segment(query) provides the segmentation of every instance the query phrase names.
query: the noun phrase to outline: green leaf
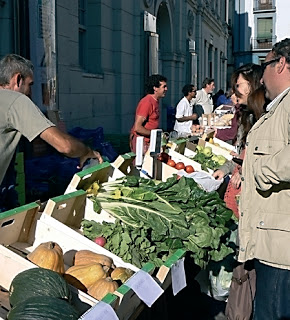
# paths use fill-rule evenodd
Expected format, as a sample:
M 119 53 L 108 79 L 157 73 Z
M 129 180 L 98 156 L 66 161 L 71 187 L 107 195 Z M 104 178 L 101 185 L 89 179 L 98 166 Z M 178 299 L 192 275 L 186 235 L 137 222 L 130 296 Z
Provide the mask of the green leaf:
M 127 231 L 123 233 L 122 236 L 122 241 L 123 241 L 127 244 L 129 244 L 133 241 L 131 239 L 128 231 Z
M 227 247 L 223 244 L 221 244 L 220 250 L 215 250 L 209 251 L 209 255 L 210 255 L 213 261 L 219 261 L 223 259 L 228 255 L 234 252 L 235 251 L 231 248 Z

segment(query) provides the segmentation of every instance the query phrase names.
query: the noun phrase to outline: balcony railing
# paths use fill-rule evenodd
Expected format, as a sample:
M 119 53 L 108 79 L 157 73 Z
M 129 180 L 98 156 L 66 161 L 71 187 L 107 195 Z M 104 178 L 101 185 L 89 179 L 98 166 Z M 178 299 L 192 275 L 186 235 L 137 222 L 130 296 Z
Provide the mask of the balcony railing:
M 254 4 L 254 11 L 259 11 L 270 10 L 274 10 L 276 8 L 275 4 L 275 0 L 267 0 L 269 1 L 261 0 L 256 0 Z
M 252 38 L 251 40 L 252 48 L 253 50 L 260 49 L 271 49 L 273 45 L 274 45 L 276 41 L 276 37 L 271 37 L 273 38 L 268 37 L 262 38 L 263 37 L 260 37 L 256 38 Z

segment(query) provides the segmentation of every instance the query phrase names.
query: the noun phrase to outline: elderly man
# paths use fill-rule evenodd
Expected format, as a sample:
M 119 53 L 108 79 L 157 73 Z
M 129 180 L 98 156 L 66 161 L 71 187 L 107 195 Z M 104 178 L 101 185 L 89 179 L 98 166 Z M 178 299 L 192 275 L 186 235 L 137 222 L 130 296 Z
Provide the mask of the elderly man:
M 243 262 L 249 260 L 254 259 L 257 278 L 254 318 L 255 320 L 268 319 L 290 319 L 290 253 L 289 249 L 290 237 L 290 213 L 289 209 L 290 199 L 290 73 L 290 39 L 287 38 L 275 44 L 262 65 L 264 74 L 261 80 L 266 90 L 266 97 L 273 101 L 267 107 L 267 113 L 257 121 L 249 133 L 247 139 L 246 157 L 243 163 L 240 205 L 239 238 L 239 261 Z

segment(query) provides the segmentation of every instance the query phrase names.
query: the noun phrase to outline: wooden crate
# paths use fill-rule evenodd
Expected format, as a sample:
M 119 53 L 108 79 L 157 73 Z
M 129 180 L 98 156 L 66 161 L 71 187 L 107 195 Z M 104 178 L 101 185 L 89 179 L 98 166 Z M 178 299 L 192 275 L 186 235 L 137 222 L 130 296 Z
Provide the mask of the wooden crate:
M 7 291 L 2 292 L 1 306 L 3 314 L 8 313 L 9 307 L 7 296 L 7 292 L 13 279 L 19 272 L 32 268 L 37 266 L 26 259 L 26 255 L 34 249 L 40 243 L 52 240 L 60 244 L 64 251 L 66 267 L 67 269 L 72 263 L 72 252 L 67 251 L 58 235 L 59 231 L 54 230 L 52 226 L 48 225 L 41 221 L 38 212 L 39 207 L 37 203 L 33 203 L 11 210 L 2 213 L 0 220 L 0 264 L 6 271 L 0 273 L 0 286 Z M 73 296 L 73 301 L 79 312 L 83 313 L 91 307 L 95 305 L 98 301 L 85 293 L 71 286 L 70 286 Z M 66 243 L 72 239 L 65 239 Z
M 208 169 L 208 172 L 201 169 L 201 164 L 189 158 L 191 155 L 192 157 L 197 153 L 193 152 L 188 152 L 189 149 L 185 148 L 185 150 L 184 155 L 172 150 L 169 150 L 169 154 L 174 161 L 177 162 L 182 162 L 186 165 L 192 165 L 195 171 L 199 172 L 203 172 L 207 174 L 212 175 L 213 171 L 214 170 Z
M 233 158 L 231 154 L 229 153 L 235 149 L 235 147 L 223 141 L 216 138 L 213 138 L 213 142 L 217 144 L 219 144 L 219 146 L 213 144 L 200 138 L 198 141 L 198 145 L 200 145 L 206 147 L 210 147 L 212 148 L 212 152 L 217 155 L 223 155 L 227 160 L 231 160 Z M 187 142 L 186 145 L 184 152 L 184 155 L 187 155 L 189 152 L 189 150 L 193 151 L 194 153 L 196 146 L 197 145 L 191 142 Z
M 83 237 L 88 247 L 92 248 L 98 245 L 82 236 L 81 223 L 82 219 L 93 220 L 102 223 L 103 221 L 114 222 L 115 218 L 103 210 L 98 214 L 94 211 L 92 201 L 86 196 L 86 192 L 81 188 L 96 181 L 102 182 L 115 180 L 117 178 L 125 176 L 121 171 L 110 164 L 104 163 L 75 174 L 64 195 L 49 199 L 44 209 L 43 214 L 53 218 L 64 225 L 62 231 L 69 233 L 68 228 L 77 231 L 78 237 Z M 133 291 L 125 283 L 117 289 L 114 295 L 107 295 L 105 298 L 106 302 L 112 304 L 118 302 L 117 313 L 123 319 L 135 319 L 140 310 L 144 305 Z M 171 275 L 169 271 L 164 272 L 165 268 L 160 268 L 161 270 L 157 270 L 153 264 L 148 263 L 143 266 L 142 270 L 152 274 L 156 269 L 158 281 L 164 290 L 171 284 Z M 164 266 L 171 266 L 184 256 L 187 251 L 181 250 L 177 250 L 177 252 L 165 262 Z M 113 258 L 116 265 L 123 265 L 137 272 L 138 268 L 124 262 L 118 257 Z
M 0 285 L 8 291 L 11 282 L 15 275 L 28 268 L 36 266 L 25 259 L 26 255 L 34 250 L 39 244 L 49 241 L 54 241 L 60 245 L 64 254 L 65 270 L 73 265 L 73 258 L 76 251 L 84 249 L 87 249 L 97 253 L 105 254 L 113 259 L 115 265 L 129 268 L 136 272 L 140 269 L 128 263 L 125 263 L 119 258 L 104 248 L 101 247 L 64 224 L 47 214 L 38 212 L 39 207 L 37 203 L 32 203 L 19 208 L 2 213 L 0 221 L 1 230 L 0 233 L 0 252 L 6 252 L 4 256 L 0 254 L 0 265 L 5 266 L 5 270 L 10 270 L 9 277 L 2 271 L 0 278 Z M 125 292 L 123 287 L 121 292 L 116 295 L 111 295 L 109 302 L 116 311 L 119 319 L 128 319 L 134 310 L 136 303 L 131 306 L 130 302 L 137 300 L 132 290 L 128 289 L 124 298 L 124 302 L 129 301 L 123 309 L 118 310 L 120 303 L 120 296 Z M 98 300 L 74 288 L 74 294 L 75 303 L 80 312 L 84 313 L 99 302 Z M 154 265 L 148 264 L 145 269 L 149 271 L 154 271 Z M 74 203 L 78 208 L 77 202 L 80 203 L 79 196 Z M 78 193 L 85 193 L 79 189 Z M 65 195 L 71 200 L 70 195 Z

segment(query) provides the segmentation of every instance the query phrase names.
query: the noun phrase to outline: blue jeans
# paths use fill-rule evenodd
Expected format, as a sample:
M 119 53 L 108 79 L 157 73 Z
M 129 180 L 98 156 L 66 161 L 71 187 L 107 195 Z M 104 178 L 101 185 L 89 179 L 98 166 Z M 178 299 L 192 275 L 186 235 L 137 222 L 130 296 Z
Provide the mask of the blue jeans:
M 256 292 L 254 308 L 254 320 L 283 320 L 290 319 L 290 270 L 286 270 L 282 269 L 274 268 L 261 263 L 257 260 L 255 260 L 256 278 Z

